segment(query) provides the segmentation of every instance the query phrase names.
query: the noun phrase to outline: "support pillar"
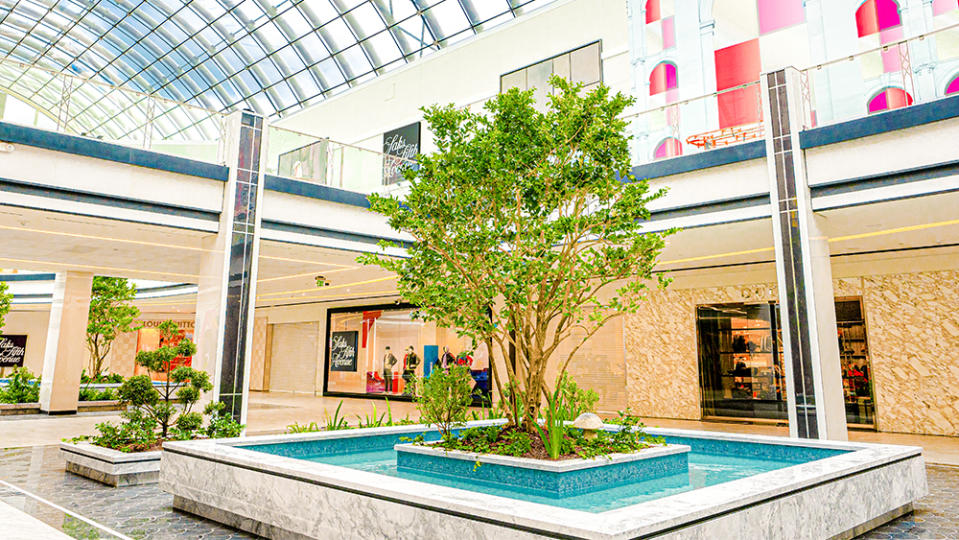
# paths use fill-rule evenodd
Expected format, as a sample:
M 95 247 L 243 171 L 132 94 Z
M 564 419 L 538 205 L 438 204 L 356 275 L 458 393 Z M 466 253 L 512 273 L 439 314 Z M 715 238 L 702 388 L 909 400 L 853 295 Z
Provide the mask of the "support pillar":
M 779 295 L 790 432 L 791 437 L 837 440 L 847 439 L 832 278 L 827 239 L 820 229 L 820 218 L 813 213 L 803 154 L 799 144 L 799 133 L 803 124 L 799 72 L 790 68 L 761 75 L 766 144 Z
M 89 273 L 66 272 L 56 274 L 50 313 L 41 379 L 40 398 L 40 408 L 42 412 L 50 414 L 72 414 L 77 413 L 81 373 L 87 356 L 85 340 L 92 286 L 93 275 Z
M 224 198 L 218 235 L 206 239 L 204 247 L 208 250 L 201 264 L 198 288 L 195 330 L 197 353 L 194 358 L 194 366 L 211 374 L 214 387 L 212 399 L 223 402 L 236 421 L 246 423 L 253 332 L 260 222 L 258 206 L 263 190 L 261 158 L 265 151 L 263 133 L 266 126 L 263 117 L 248 111 L 241 111 L 228 116 L 226 159 L 231 172 L 224 188 Z

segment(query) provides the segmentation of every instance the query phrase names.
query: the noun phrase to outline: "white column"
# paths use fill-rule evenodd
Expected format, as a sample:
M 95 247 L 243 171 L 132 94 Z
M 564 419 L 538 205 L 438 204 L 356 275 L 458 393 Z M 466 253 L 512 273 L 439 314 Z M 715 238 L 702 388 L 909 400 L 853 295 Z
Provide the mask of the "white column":
M 81 372 L 87 356 L 85 342 L 93 275 L 89 273 L 67 272 L 56 274 L 41 378 L 40 399 L 40 408 L 42 412 L 50 414 L 71 414 L 77 412 Z

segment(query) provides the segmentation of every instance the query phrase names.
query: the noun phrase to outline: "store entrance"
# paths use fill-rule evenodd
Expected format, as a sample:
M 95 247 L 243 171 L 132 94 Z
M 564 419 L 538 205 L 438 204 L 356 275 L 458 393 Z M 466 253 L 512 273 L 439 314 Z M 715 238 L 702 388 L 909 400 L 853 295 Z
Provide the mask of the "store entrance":
M 708 419 L 728 418 L 774 421 L 788 421 L 782 349 L 782 335 L 776 302 L 759 303 L 732 303 L 697 306 L 697 329 L 703 416 Z M 872 427 L 874 423 L 874 402 L 865 323 L 860 297 L 836 298 L 837 332 L 846 408 L 847 424 L 853 427 Z

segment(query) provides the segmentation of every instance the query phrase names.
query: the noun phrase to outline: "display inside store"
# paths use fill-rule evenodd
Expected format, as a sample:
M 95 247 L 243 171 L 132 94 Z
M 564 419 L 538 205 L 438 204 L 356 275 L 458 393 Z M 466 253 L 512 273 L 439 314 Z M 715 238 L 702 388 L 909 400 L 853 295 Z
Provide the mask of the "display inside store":
M 782 350 L 782 335 L 776 301 L 755 304 L 735 303 L 706 305 L 697 307 L 697 323 L 703 411 L 704 416 L 763 419 L 785 421 L 788 417 L 786 384 Z M 872 426 L 875 422 L 871 372 L 861 298 L 836 298 L 837 328 L 847 423 L 851 425 Z
M 490 392 L 490 364 L 485 345 L 476 345 L 470 339 L 458 337 L 456 332 L 413 318 L 414 306 L 390 304 L 386 305 L 329 309 L 328 314 L 326 349 L 326 374 L 323 391 L 327 395 L 352 395 L 398 397 L 410 397 L 412 382 L 417 378 L 429 376 L 434 370 L 447 369 L 454 365 L 468 366 L 474 380 L 474 395 L 477 401 L 488 399 Z

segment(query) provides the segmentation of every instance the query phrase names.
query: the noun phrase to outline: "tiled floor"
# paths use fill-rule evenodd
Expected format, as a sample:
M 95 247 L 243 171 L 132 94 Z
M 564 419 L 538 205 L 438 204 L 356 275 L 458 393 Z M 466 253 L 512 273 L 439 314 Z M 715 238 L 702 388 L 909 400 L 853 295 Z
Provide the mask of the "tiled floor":
M 30 448 L 0 450 L 0 479 L 20 489 L 11 489 L 0 486 L 0 501 L 11 505 L 79 539 L 118 538 L 23 494 L 18 490 L 25 490 L 69 511 L 89 519 L 131 538 L 150 540 L 251 538 L 251 536 L 190 515 L 174 511 L 171 506 L 172 497 L 155 486 L 137 486 L 122 488 L 111 488 L 65 472 L 63 462 L 55 446 L 39 446 Z M 942 466 L 928 466 L 930 495 L 918 502 L 915 512 L 862 537 L 870 539 L 959 539 L 959 468 Z

